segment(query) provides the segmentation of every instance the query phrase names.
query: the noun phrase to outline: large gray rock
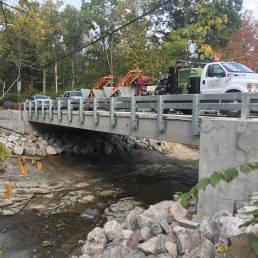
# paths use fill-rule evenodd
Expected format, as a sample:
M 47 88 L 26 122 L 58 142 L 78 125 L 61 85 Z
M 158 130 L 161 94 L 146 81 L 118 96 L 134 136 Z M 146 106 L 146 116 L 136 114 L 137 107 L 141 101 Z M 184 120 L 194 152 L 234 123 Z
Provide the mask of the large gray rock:
M 46 149 L 47 156 L 48 155 L 56 155 L 57 153 L 56 149 L 55 148 L 51 146 L 47 146 Z
M 146 256 L 143 252 L 139 250 L 134 250 L 136 251 L 131 252 L 129 255 L 125 256 L 125 258 L 145 258 Z
M 97 244 L 101 244 L 105 245 L 107 241 L 107 239 L 105 233 L 103 229 L 99 227 L 97 227 L 92 230 L 92 231 L 88 233 L 87 239 L 89 242 L 93 242 Z
M 85 254 L 79 257 L 80 258 L 91 258 L 89 255 Z
M 40 148 L 38 148 L 37 151 L 37 155 L 43 157 L 47 156 L 46 149 L 42 147 Z
M 183 258 L 215 258 L 216 252 L 214 245 L 207 239 L 205 239 L 198 247 L 187 254 L 184 255 Z
M 173 230 L 176 235 L 177 239 L 178 251 L 180 255 L 182 255 L 189 252 L 194 249 L 199 245 L 201 241 L 201 237 L 199 232 L 198 230 L 186 229 L 182 227 L 178 226 L 174 226 Z
M 122 229 L 120 224 L 116 221 L 112 220 L 114 221 L 108 221 L 104 226 L 104 231 L 107 237 L 110 241 L 114 240 L 114 238 L 119 237 L 121 234 Z
M 147 255 L 153 255 L 157 254 L 157 251 L 159 247 L 159 239 L 158 237 L 154 237 L 150 239 L 146 242 L 142 244 L 140 244 L 138 245 L 138 249 L 142 251 Z
M 127 247 L 133 250 L 136 249 L 140 241 L 142 240 L 141 235 L 139 230 L 135 231 L 131 234 L 131 235 L 127 241 Z
M 200 231 L 202 236 L 209 239 L 213 242 L 216 243 L 221 238 L 228 239 L 228 238 L 240 235 L 244 233 L 246 229 L 242 228 L 241 230 L 239 227 L 244 222 L 241 218 L 235 217 L 230 213 L 226 211 L 219 211 L 209 220 L 203 220 L 203 221 L 200 226 Z
M 172 242 L 167 242 L 166 241 L 165 246 L 166 251 L 170 254 L 171 258 L 177 258 L 177 244 Z
M 139 223 L 141 227 L 142 228 L 146 226 L 149 227 L 153 224 L 160 224 L 161 220 L 165 220 L 168 221 L 169 219 L 170 209 L 178 207 L 177 206 L 177 204 L 175 202 L 171 201 L 164 201 L 152 206 L 151 206 L 139 216 Z
M 110 253 L 110 258 L 112 257 L 113 258 L 123 258 L 123 252 L 121 247 L 120 246 L 116 246 L 116 247 L 111 248 Z
M 144 212 L 144 209 L 137 207 L 133 210 L 132 210 L 126 218 L 124 225 L 124 227 L 129 229 L 132 230 L 136 230 L 140 228 L 139 221 L 138 217 L 140 217 L 138 216 Z
M 87 242 L 86 243 L 81 249 L 82 253 L 84 254 L 88 254 L 90 256 L 99 256 L 103 254 L 105 247 L 106 246 L 102 244 L 98 244 Z
M 19 139 L 19 137 L 20 136 L 11 134 L 8 138 L 8 142 L 16 143 Z
M 145 242 L 147 241 L 153 236 L 152 233 L 151 229 L 149 227 L 145 227 L 140 230 L 142 240 Z
M 13 152 L 15 155 L 22 155 L 24 152 L 24 147 L 20 146 L 15 146 Z
M 33 156 L 37 155 L 37 151 L 36 147 L 30 146 L 26 146 L 25 149 L 25 154 L 29 156 Z

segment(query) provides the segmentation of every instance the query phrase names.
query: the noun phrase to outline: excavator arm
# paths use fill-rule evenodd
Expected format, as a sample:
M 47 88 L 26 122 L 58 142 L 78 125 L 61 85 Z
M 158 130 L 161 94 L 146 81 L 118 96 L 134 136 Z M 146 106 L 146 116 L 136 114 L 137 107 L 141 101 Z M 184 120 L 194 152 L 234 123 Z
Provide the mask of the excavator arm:
M 110 76 L 105 76 L 100 79 L 91 89 L 89 96 L 89 98 L 90 98 L 94 97 L 95 93 L 94 95 L 94 90 L 103 90 L 104 87 L 106 87 L 113 82 L 113 78 L 114 79 L 112 75 L 108 75 Z
M 110 96 L 113 96 L 118 92 L 121 87 L 126 87 L 124 86 L 130 85 L 136 80 L 138 79 L 141 74 L 141 70 L 138 68 L 135 69 L 130 71 L 118 82 L 117 82 L 112 91 Z

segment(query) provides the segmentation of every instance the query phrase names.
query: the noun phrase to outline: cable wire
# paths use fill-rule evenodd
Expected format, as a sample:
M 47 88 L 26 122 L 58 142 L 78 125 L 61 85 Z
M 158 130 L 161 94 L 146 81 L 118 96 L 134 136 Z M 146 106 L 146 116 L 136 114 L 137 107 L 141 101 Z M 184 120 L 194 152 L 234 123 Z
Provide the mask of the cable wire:
M 173 0 L 168 0 L 164 2 L 157 5 L 152 9 L 146 12 L 132 20 L 125 24 L 111 31 L 87 44 L 80 47 L 68 53 L 49 62 L 45 65 L 43 66 L 44 68 L 62 60 L 78 52 L 95 44 L 112 35 L 127 27 L 132 24 L 133 24 L 138 21 L 152 13 L 161 8 L 165 6 L 171 2 Z

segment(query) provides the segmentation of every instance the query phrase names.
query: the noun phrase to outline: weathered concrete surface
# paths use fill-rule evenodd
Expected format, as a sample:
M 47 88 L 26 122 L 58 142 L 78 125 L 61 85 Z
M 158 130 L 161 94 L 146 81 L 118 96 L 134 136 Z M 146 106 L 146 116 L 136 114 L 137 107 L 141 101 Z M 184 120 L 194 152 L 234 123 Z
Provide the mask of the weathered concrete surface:
M 200 141 L 201 149 L 199 170 L 199 177 L 201 178 L 210 176 L 215 171 L 223 171 L 230 167 L 236 167 L 249 162 L 258 162 L 258 120 L 236 120 L 227 118 L 223 119 L 219 118 L 207 118 L 202 120 L 201 137 Z M 215 189 L 209 186 L 206 191 L 200 193 L 199 196 L 198 211 L 200 215 L 210 216 L 219 210 L 226 210 L 232 213 L 235 201 L 239 202 L 248 200 L 248 195 L 258 191 L 258 173 L 253 173 L 249 175 L 242 175 L 231 183 L 221 182 Z
M 110 124 L 110 113 L 106 111 L 98 111 L 99 124 L 95 125 L 94 123 L 92 111 L 84 111 L 85 120 L 81 123 L 79 120 L 79 115 L 78 111 L 71 112 L 71 119 L 67 116 L 67 111 L 62 111 L 61 120 L 58 119 L 58 115 L 56 111 L 53 112 L 53 119 L 51 119 L 47 110 L 44 117 L 40 111 L 37 119 L 34 113 L 30 121 L 36 124 L 43 124 L 66 127 L 110 133 L 137 137 L 141 137 L 164 141 L 168 141 L 185 144 L 199 146 L 199 136 L 192 136 L 192 117 L 183 115 L 164 115 L 166 127 L 165 131 L 161 132 L 158 128 L 157 121 L 157 115 L 150 113 L 137 113 L 138 123 L 138 129 L 133 129 L 130 122 L 131 120 L 129 112 L 116 112 L 115 116 L 116 120 L 114 127 Z
M 0 110 L 0 128 L 12 131 L 18 133 L 23 134 L 27 134 L 31 132 L 32 132 L 32 128 L 29 122 L 28 121 L 27 114 L 28 113 L 17 110 Z

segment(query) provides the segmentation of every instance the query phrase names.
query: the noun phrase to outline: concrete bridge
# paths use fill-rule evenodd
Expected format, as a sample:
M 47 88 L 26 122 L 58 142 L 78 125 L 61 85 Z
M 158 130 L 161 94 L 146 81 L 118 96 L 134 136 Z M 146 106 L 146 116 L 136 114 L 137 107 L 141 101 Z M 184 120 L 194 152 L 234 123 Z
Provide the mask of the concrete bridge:
M 58 126 L 77 128 L 118 134 L 149 138 L 186 144 L 199 146 L 200 123 L 204 112 L 210 111 L 214 114 L 221 112 L 235 112 L 241 114 L 241 119 L 249 118 L 251 103 L 258 95 L 251 98 L 249 94 L 232 94 L 216 95 L 189 95 L 157 96 L 135 97 L 87 99 L 74 100 L 70 99 L 61 101 L 33 101 L 26 104 L 24 109 L 29 111 L 29 121 L 34 123 L 47 124 Z M 167 114 L 169 110 L 179 111 L 185 113 L 191 113 L 191 116 L 174 114 Z M 256 108 L 252 107 L 252 111 Z
M 58 126 L 67 127 L 143 137 L 200 146 L 201 155 L 199 168 L 199 178 L 210 176 L 215 171 L 221 171 L 233 166 L 239 166 L 245 163 L 258 161 L 258 119 L 254 115 L 258 110 L 258 94 L 237 94 L 209 95 L 191 95 L 117 98 L 80 100 L 76 105 L 70 100 L 65 103 L 61 101 L 37 102 L 28 102 L 24 112 L 19 112 L 16 121 L 7 125 L 8 117 L 14 119 L 14 112 L 11 116 L 5 111 L 0 111 L 0 127 L 9 127 L 13 126 L 13 130 L 23 125 L 25 132 L 30 124 Z M 241 176 L 229 185 L 223 182 L 215 189 L 209 187 L 206 192 L 200 193 L 198 208 L 200 215 L 210 215 L 215 211 L 223 209 L 233 211 L 234 201 L 247 200 L 248 195 L 258 191 L 258 173 Z M 168 110 L 176 110 L 191 113 L 193 115 L 166 114 Z M 241 114 L 241 118 L 235 118 L 215 115 L 223 113 Z

